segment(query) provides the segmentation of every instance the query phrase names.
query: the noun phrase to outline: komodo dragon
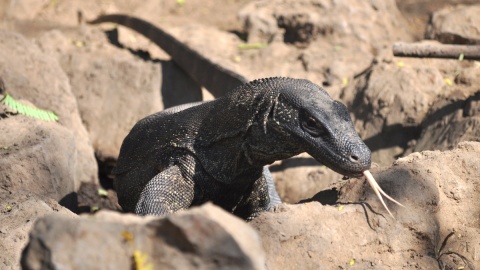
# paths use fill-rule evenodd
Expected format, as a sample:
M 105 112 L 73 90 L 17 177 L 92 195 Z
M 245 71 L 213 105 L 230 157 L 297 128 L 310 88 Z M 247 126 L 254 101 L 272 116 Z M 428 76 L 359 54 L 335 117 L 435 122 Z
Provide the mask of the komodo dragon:
M 371 167 L 371 152 L 359 137 L 355 130 L 346 107 L 341 103 L 332 99 L 322 88 L 306 80 L 277 77 L 257 80 L 247 83 L 244 78 L 211 62 L 161 30 L 142 20 L 122 15 L 105 15 L 90 23 L 113 22 L 122 24 L 139 32 L 155 42 L 171 55 L 174 60 L 198 82 L 218 96 L 224 95 L 212 101 L 177 106 L 149 116 L 139 121 L 132 129 L 123 142 L 117 164 L 113 171 L 119 202 L 123 209 L 141 215 L 163 215 L 210 201 L 244 219 L 250 219 L 280 203 L 271 175 L 266 165 L 305 152 L 338 173 L 349 176 L 359 176 Z

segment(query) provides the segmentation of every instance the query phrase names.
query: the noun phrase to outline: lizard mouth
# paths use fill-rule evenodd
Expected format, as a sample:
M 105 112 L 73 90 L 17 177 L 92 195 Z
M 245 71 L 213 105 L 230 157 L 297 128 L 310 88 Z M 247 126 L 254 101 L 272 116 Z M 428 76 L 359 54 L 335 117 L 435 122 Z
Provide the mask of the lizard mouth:
M 357 154 L 341 155 L 330 149 L 323 149 L 323 151 L 318 151 L 321 153 L 310 153 L 316 160 L 338 173 L 350 177 L 358 177 L 362 176 L 364 171 L 370 169 L 371 165 L 371 161 L 370 152 L 367 148 L 357 152 L 363 153 L 361 155 Z

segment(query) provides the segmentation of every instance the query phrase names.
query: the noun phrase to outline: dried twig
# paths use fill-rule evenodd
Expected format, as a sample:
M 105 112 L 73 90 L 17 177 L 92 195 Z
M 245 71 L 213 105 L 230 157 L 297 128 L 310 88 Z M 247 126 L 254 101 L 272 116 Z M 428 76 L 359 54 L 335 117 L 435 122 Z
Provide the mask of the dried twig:
M 472 60 L 480 60 L 480 45 L 459 45 L 437 44 L 411 43 L 397 43 L 393 45 L 393 52 L 394 56 L 409 57 L 444 58 Z

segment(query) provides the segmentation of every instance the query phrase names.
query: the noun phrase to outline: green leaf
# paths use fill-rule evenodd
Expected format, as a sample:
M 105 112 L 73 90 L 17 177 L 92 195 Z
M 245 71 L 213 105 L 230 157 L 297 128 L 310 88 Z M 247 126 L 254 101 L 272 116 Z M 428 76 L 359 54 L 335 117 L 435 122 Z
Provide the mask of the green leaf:
M 2 102 L 13 111 L 18 113 L 24 115 L 34 118 L 40 119 L 46 121 L 58 121 L 58 116 L 53 112 L 40 109 L 36 108 L 23 104 L 16 100 L 7 93 L 0 101 L 1 102 Z

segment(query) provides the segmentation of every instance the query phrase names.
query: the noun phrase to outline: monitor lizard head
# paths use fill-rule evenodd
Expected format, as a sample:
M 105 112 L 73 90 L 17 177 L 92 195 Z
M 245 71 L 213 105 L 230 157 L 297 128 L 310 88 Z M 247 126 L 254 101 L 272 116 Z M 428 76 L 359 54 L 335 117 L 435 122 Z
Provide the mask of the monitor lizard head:
M 267 126 L 287 135 L 299 145 L 302 149 L 324 165 L 341 174 L 348 176 L 361 176 L 363 171 L 368 170 L 371 165 L 371 152 L 356 132 L 348 111 L 345 105 L 338 101 L 332 99 L 325 90 L 307 80 L 294 80 L 294 83 L 288 83 L 279 89 L 277 99 L 273 104 L 267 120 Z

